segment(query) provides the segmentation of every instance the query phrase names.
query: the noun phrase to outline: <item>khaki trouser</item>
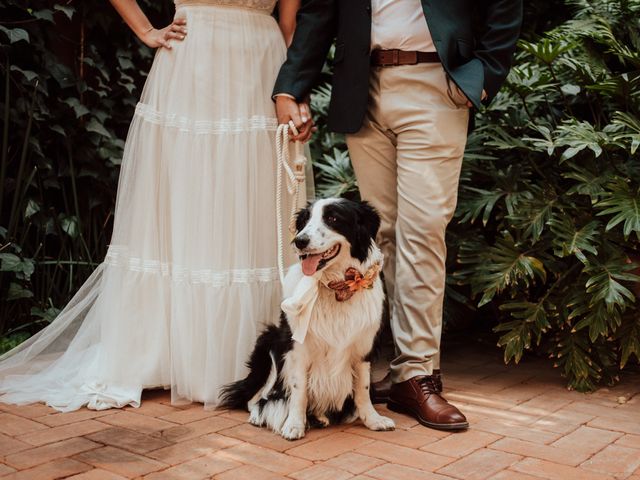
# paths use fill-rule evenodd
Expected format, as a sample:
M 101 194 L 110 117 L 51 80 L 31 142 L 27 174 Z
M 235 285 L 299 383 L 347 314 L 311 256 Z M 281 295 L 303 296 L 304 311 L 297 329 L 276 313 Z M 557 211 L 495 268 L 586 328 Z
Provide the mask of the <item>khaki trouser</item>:
M 362 197 L 379 210 L 382 220 L 378 241 L 385 255 L 384 274 L 392 307 L 391 326 L 396 348 L 396 357 L 391 364 L 392 382 L 398 383 L 419 375 L 429 375 L 438 368 L 445 280 L 445 263 L 446 257 L 445 230 L 455 210 L 460 172 L 466 140 L 469 113 L 465 98 L 451 82 L 451 89 L 441 64 L 426 63 L 418 65 L 374 68 L 371 75 L 369 109 L 362 128 L 359 132 L 347 136 L 347 143 Z

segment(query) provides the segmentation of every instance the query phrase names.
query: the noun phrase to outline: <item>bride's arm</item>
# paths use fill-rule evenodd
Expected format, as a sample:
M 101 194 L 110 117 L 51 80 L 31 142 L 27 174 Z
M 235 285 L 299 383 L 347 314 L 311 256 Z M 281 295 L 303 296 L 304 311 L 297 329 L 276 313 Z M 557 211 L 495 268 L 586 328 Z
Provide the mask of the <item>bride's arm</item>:
M 186 20 L 182 18 L 176 19 L 168 26 L 162 29 L 155 29 L 150 22 L 135 0 L 110 0 L 112 4 L 127 24 L 141 41 L 151 48 L 163 47 L 171 49 L 170 39 L 183 40 L 187 32 L 186 27 Z
M 296 26 L 296 15 L 300 6 L 301 0 L 279 0 L 279 25 L 288 48 L 293 38 Z

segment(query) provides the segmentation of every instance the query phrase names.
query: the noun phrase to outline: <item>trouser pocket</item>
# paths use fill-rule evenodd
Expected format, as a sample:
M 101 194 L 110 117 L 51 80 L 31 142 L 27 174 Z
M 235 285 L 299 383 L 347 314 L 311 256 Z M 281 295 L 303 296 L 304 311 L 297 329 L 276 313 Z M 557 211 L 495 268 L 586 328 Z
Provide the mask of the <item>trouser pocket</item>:
M 453 80 L 448 73 L 446 73 L 447 95 L 448 97 L 455 106 L 468 108 L 468 102 L 469 100 L 462 90 L 461 90 Z

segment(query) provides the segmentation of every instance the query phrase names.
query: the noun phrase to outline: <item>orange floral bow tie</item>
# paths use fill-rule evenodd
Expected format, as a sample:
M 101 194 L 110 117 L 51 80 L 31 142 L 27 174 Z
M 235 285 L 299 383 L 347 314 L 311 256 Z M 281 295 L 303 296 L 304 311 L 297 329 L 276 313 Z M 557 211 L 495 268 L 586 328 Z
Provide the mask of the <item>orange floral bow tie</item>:
M 327 287 L 335 291 L 335 297 L 337 301 L 342 302 L 348 300 L 358 291 L 364 289 L 371 289 L 380 271 L 380 266 L 377 262 L 367 270 L 363 276 L 355 267 L 349 267 L 345 273 L 345 279 L 341 281 L 333 281 L 327 284 Z

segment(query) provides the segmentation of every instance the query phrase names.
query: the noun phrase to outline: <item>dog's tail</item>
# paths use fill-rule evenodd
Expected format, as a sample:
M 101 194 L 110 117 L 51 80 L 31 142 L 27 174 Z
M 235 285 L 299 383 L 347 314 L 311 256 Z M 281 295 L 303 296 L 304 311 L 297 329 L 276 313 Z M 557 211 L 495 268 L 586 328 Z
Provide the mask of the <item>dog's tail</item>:
M 227 385 L 222 388 L 220 398 L 220 407 L 224 408 L 249 410 L 249 403 L 255 403 L 260 398 L 265 398 L 276 382 L 278 375 L 276 361 L 271 350 L 274 338 L 278 334 L 276 326 L 270 326 L 258 339 L 247 365 L 249 372 L 246 378 Z

